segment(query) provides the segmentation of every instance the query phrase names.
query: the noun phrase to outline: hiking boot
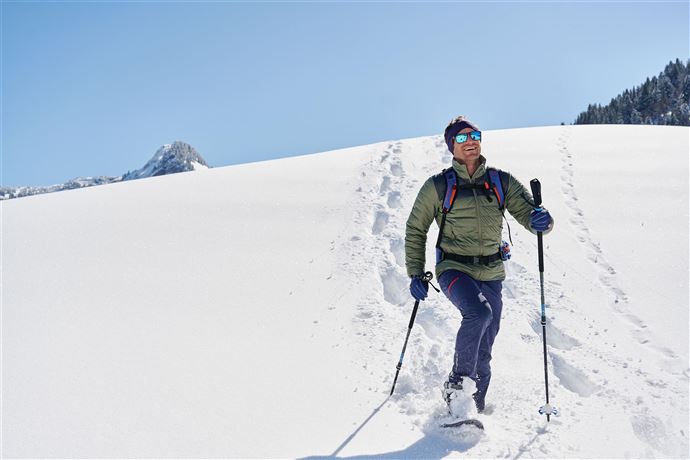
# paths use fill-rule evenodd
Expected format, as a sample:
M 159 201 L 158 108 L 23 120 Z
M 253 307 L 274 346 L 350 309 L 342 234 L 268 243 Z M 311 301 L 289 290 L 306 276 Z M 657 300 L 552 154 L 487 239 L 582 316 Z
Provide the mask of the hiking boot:
M 457 397 L 459 392 L 463 391 L 462 378 L 459 382 L 455 383 L 448 381 L 445 382 L 442 391 L 442 396 L 444 400 L 449 407 L 450 408 L 451 401 Z
M 475 403 L 476 408 L 478 413 L 483 413 L 485 409 L 485 401 L 483 397 L 482 398 L 478 391 L 472 395 Z
M 453 416 L 461 418 L 470 418 L 476 415 L 477 411 L 476 403 L 472 395 L 476 390 L 475 383 L 469 378 L 464 381 L 461 378 L 460 382 L 455 383 L 448 381 L 444 383 L 442 394 L 448 406 L 449 412 Z

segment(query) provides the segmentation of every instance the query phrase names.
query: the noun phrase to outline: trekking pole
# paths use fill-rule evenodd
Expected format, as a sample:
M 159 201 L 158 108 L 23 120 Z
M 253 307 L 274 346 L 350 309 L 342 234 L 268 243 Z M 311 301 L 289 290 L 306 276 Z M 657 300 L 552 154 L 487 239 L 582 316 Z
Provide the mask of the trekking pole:
M 403 361 L 404 356 L 408 341 L 415 319 L 420 301 L 416 299 L 413 309 L 412 313 L 408 327 L 407 333 L 402 350 L 399 361 L 396 368 L 396 372 L 393 384 L 391 389 L 390 396 L 394 395 L 393 394 L 398 377 Z M 422 279 L 428 282 L 433 278 L 433 274 L 427 271 Z
M 543 232 L 537 232 L 538 244 L 538 256 L 540 277 L 541 299 L 541 321 L 543 336 L 544 373 L 545 377 L 546 404 L 539 409 L 540 414 L 546 414 L 548 422 L 550 420 L 550 416 L 558 413 L 557 409 L 551 406 L 549 400 L 548 374 L 547 365 L 546 323 L 544 284 L 544 268 L 543 245 Z M 534 178 L 530 183 L 531 189 L 535 204 L 535 210 L 541 210 L 542 197 L 541 196 L 541 185 L 538 179 Z

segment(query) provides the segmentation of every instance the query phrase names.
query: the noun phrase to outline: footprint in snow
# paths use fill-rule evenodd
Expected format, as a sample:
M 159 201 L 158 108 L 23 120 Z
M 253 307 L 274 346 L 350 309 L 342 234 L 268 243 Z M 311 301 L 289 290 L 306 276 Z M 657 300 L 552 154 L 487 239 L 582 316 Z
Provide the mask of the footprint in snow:
M 597 385 L 592 383 L 584 372 L 568 363 L 569 362 L 551 351 L 550 355 L 553 365 L 553 372 L 559 379 L 562 386 L 568 390 L 582 397 L 589 397 L 601 388 Z
M 389 191 L 390 190 L 390 186 L 391 180 L 390 176 L 384 176 L 381 183 L 380 187 L 379 192 L 382 195 Z
M 402 176 L 403 172 L 403 169 L 401 164 L 398 160 L 398 162 L 392 163 L 390 166 L 390 170 L 392 175 L 398 177 Z
M 388 196 L 387 203 L 390 208 L 398 208 L 402 207 L 401 197 L 401 193 L 396 191 L 391 191 L 393 192 L 389 192 Z
M 408 278 L 399 273 L 394 267 L 386 267 L 384 271 L 381 274 L 381 279 L 383 288 L 384 300 L 394 305 L 405 305 L 409 300 L 408 286 L 409 282 Z
M 397 237 L 395 237 L 390 240 L 390 250 L 394 257 L 396 262 L 400 267 L 405 267 L 404 239 Z
M 372 233 L 375 235 L 380 234 L 386 227 L 389 221 L 390 215 L 384 211 L 378 210 L 375 214 L 374 222 L 372 228 Z
M 562 350 L 571 350 L 574 348 L 581 346 L 581 343 L 573 337 L 565 333 L 559 328 L 552 324 L 549 324 L 548 329 L 548 345 L 551 347 Z M 530 323 L 531 327 L 539 337 L 542 333 L 542 328 L 539 314 L 533 313 Z
M 682 458 L 687 456 L 687 444 L 677 442 L 667 433 L 662 420 L 649 414 L 645 411 L 631 417 L 630 422 L 632 426 L 635 436 L 641 441 L 667 456 Z

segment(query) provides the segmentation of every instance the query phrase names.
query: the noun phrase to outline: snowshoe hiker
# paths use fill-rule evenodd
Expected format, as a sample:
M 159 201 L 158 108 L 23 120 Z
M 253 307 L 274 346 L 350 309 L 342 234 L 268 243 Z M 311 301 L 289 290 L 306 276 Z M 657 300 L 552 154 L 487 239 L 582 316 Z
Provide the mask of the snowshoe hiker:
M 535 210 L 535 204 L 529 191 L 509 173 L 487 167 L 481 148 L 482 132 L 473 122 L 461 116 L 452 120 L 443 133 L 448 148 L 453 155 L 452 167 L 435 176 L 430 177 L 421 187 L 406 224 L 405 251 L 407 272 L 411 279 L 411 295 L 418 300 L 425 298 L 428 285 L 418 281 L 425 271 L 425 258 L 427 234 L 434 219 L 439 226 L 439 234 L 436 244 L 436 275 L 444 295 L 459 309 L 462 318 L 456 339 L 453 366 L 442 392 L 452 412 L 456 400 L 473 400 L 477 411 L 483 412 L 491 377 L 491 351 L 499 329 L 502 307 L 502 282 L 505 278 L 503 261 L 508 258 L 506 245 L 501 241 L 505 209 L 523 226 L 531 232 L 549 233 L 553 227 L 553 220 L 546 209 Z

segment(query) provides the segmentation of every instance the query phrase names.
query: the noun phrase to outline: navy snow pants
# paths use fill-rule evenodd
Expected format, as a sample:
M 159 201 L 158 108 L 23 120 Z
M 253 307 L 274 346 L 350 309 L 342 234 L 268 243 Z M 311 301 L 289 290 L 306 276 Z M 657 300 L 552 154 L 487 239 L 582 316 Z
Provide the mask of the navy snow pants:
M 462 316 L 461 324 L 457 334 L 454 361 L 453 367 L 448 380 L 456 384 L 462 377 L 468 377 L 476 382 L 477 392 L 475 399 L 483 403 L 491 378 L 491 370 L 490 366 L 492 346 L 499 330 L 502 307 L 502 281 L 477 281 L 465 273 L 455 270 L 446 270 L 439 278 L 439 283 L 443 292 L 459 310 Z

